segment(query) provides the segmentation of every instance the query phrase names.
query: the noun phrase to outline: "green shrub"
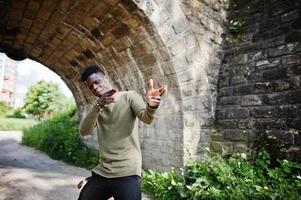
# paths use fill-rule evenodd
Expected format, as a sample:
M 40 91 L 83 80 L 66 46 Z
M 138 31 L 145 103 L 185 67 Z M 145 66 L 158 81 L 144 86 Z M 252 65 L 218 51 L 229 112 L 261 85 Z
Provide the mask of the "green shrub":
M 34 147 L 40 150 L 45 152 L 53 158 L 65 161 L 72 164 L 82 167 L 91 168 L 95 166 L 98 162 L 98 157 L 97 152 L 88 148 L 83 142 L 80 137 L 79 133 L 78 124 L 79 124 L 78 120 L 74 118 L 76 111 L 75 107 L 67 111 L 58 114 L 51 119 L 42 121 L 36 125 L 31 128 L 25 130 L 22 140 L 23 144 Z
M 230 20 L 229 28 L 229 32 L 232 40 L 232 43 L 236 44 L 240 44 L 238 43 L 242 42 L 243 38 L 243 26 L 244 28 L 245 22 L 240 20 L 233 21 L 235 20 Z
M 11 109 L 11 107 L 5 102 L 4 101 L 0 101 L 0 116 L 5 116 Z
M 285 160 L 279 161 L 279 167 L 272 167 L 269 158 L 269 154 L 265 151 L 259 151 L 258 156 L 253 163 L 247 161 L 245 154 L 234 155 L 229 158 L 222 158 L 218 156 L 211 156 L 205 161 L 190 161 L 180 175 L 176 175 L 174 170 L 168 173 L 160 173 L 152 171 L 146 172 L 143 182 L 143 190 L 157 199 L 167 200 L 174 200 L 191 199 L 195 200 L 202 199 L 216 200 L 225 199 L 276 199 L 285 199 L 296 200 L 301 198 L 301 164 L 296 163 Z
M 14 118 L 25 119 L 26 117 L 25 112 L 21 109 L 23 108 L 19 108 L 15 109 L 12 113 L 13 114 L 7 115 L 7 117 Z

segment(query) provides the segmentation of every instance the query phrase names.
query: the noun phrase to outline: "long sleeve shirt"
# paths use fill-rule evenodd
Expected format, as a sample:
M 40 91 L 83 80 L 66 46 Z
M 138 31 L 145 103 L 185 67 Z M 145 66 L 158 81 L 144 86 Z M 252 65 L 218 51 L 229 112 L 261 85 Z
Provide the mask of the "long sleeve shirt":
M 134 91 L 121 91 L 116 93 L 115 100 L 116 102 L 105 106 L 104 108 L 100 110 L 94 106 L 83 120 L 80 126 L 80 132 L 82 135 L 91 134 L 95 126 L 97 127 L 97 132 L 99 147 L 99 154 L 100 158 L 99 163 L 92 171 L 104 177 L 111 178 L 135 175 L 141 176 L 141 170 L 142 162 L 138 131 L 138 123 L 137 118 L 138 118 L 145 123 L 149 124 L 153 121 L 155 110 L 147 105 L 139 94 Z

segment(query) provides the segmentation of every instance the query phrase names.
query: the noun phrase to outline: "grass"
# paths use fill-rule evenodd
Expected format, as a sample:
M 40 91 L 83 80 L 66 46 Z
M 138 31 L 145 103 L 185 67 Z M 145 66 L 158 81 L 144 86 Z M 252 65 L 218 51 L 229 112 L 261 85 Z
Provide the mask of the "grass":
M 32 119 L 26 119 L 14 118 L 10 118 L 0 117 L 0 131 L 20 130 L 31 127 L 37 123 L 38 122 Z

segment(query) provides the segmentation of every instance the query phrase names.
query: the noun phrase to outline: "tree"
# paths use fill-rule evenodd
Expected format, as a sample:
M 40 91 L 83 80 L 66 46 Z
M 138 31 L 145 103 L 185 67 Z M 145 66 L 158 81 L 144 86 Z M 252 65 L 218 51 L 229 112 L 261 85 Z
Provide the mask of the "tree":
M 36 84 L 32 86 L 31 87 L 27 93 L 26 96 L 24 108 L 26 113 L 31 114 L 38 117 L 39 120 L 47 114 L 51 114 L 55 109 L 56 103 L 58 99 L 62 94 L 60 94 L 58 85 L 51 82 L 47 82 L 43 80 L 41 80 Z

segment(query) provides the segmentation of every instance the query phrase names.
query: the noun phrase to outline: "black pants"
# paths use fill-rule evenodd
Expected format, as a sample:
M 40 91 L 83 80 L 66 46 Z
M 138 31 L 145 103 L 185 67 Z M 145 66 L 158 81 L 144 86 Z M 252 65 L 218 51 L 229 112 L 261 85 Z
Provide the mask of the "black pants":
M 106 200 L 110 198 L 110 197 L 114 197 L 114 200 L 141 200 L 141 190 L 140 183 L 141 185 L 141 180 L 139 176 L 130 176 L 118 178 L 106 178 L 99 175 L 93 172 L 92 171 L 92 176 L 87 179 L 87 182 L 80 193 L 78 200 Z

